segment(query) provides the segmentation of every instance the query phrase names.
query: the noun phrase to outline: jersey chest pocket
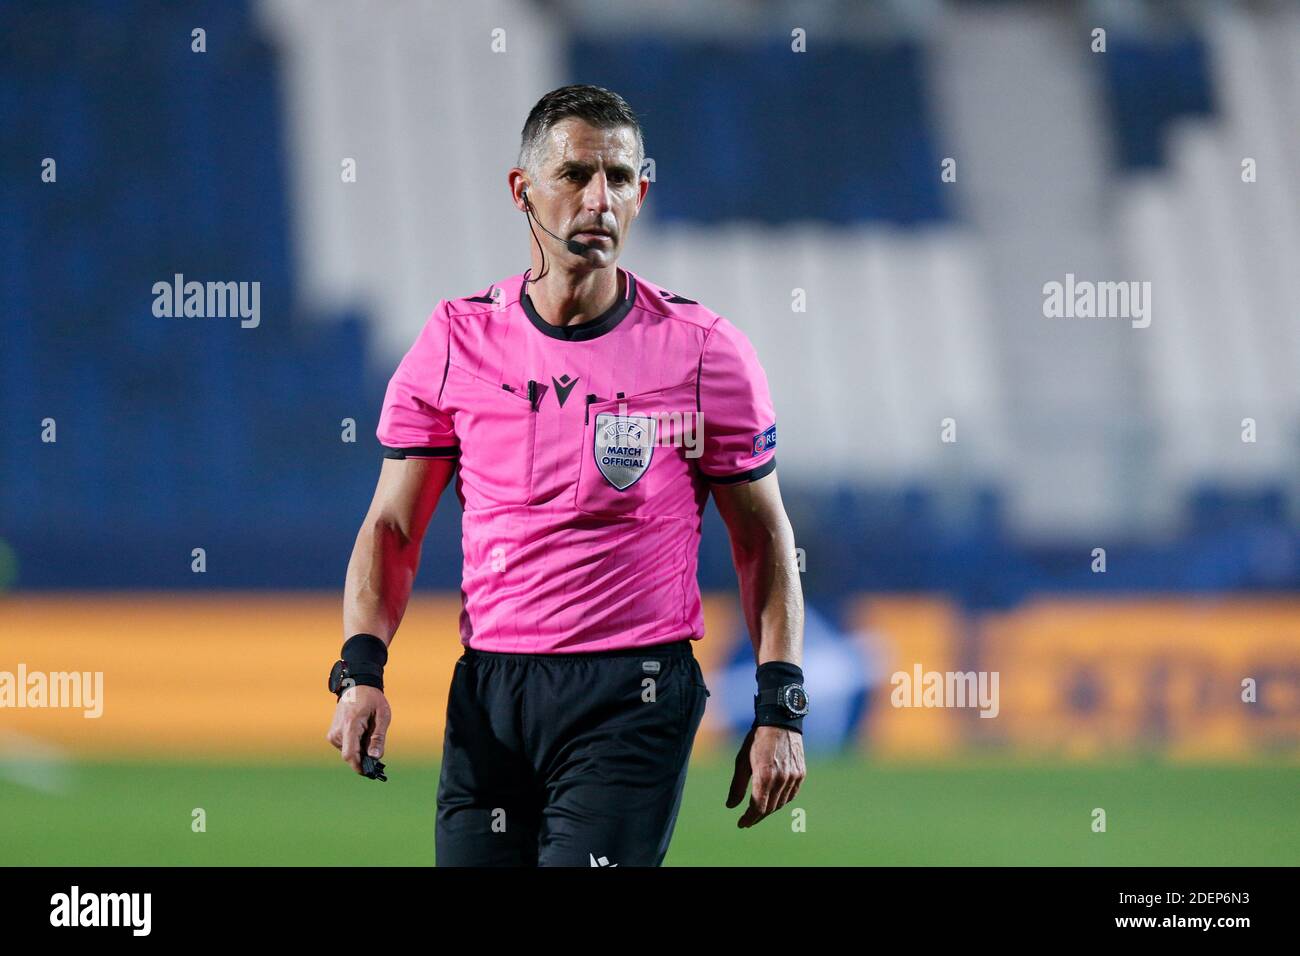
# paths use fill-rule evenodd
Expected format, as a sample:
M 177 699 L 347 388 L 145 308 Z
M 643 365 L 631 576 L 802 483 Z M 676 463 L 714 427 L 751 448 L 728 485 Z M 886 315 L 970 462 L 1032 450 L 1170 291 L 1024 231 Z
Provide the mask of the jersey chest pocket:
M 575 506 L 580 511 L 595 515 L 662 514 L 672 497 L 665 497 L 664 490 L 684 473 L 681 444 L 682 422 L 693 417 L 694 383 L 677 387 L 588 403 L 585 412 Z
M 457 433 L 461 440 L 460 467 L 467 487 L 477 499 L 477 506 L 526 503 L 530 498 L 537 427 L 537 413 L 528 397 L 526 384 L 491 382 L 452 363 L 448 370 L 448 388 L 455 397 Z

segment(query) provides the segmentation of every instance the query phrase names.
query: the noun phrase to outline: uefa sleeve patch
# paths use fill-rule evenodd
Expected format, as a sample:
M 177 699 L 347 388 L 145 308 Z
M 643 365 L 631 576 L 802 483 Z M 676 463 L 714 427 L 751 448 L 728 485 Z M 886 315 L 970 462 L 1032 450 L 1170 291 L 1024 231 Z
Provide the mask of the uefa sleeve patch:
M 759 456 L 768 450 L 776 447 L 776 426 L 774 423 L 761 433 L 754 435 L 753 440 L 753 456 Z

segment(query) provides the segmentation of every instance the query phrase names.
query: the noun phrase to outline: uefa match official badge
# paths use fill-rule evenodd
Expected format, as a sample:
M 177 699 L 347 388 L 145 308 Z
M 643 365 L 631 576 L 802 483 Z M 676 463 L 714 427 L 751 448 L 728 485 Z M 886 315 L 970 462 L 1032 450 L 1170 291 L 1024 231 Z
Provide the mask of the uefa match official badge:
M 596 416 L 593 452 L 601 473 L 619 491 L 625 490 L 635 483 L 647 470 L 653 453 L 657 422 L 651 416 L 625 415 L 600 413 Z

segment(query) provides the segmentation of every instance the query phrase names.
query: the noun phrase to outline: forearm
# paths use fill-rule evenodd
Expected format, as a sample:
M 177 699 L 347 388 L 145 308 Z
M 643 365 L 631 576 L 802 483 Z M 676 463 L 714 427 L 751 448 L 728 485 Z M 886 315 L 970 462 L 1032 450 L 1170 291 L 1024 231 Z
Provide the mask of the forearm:
M 368 517 L 356 539 L 346 575 L 343 618 L 345 638 L 358 633 L 373 634 L 388 644 L 398 628 L 410 598 L 419 564 L 421 541 L 413 538 L 396 523 L 381 517 Z
M 796 559 L 793 533 L 787 521 L 776 527 L 756 529 L 742 541 L 733 541 L 732 551 L 740 588 L 741 603 L 758 664 L 780 660 L 801 665 L 804 616 L 802 591 Z

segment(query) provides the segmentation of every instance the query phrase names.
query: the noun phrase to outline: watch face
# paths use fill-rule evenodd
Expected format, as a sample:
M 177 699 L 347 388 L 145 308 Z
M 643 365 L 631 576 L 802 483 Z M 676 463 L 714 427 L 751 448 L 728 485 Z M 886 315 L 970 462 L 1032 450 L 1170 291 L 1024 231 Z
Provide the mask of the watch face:
M 803 687 L 797 684 L 784 687 L 784 705 L 794 716 L 804 716 L 808 711 L 808 699 Z
M 340 660 L 334 664 L 329 676 L 328 684 L 328 688 L 331 693 L 339 694 L 341 688 L 343 679 L 346 673 L 346 665 L 344 661 Z

